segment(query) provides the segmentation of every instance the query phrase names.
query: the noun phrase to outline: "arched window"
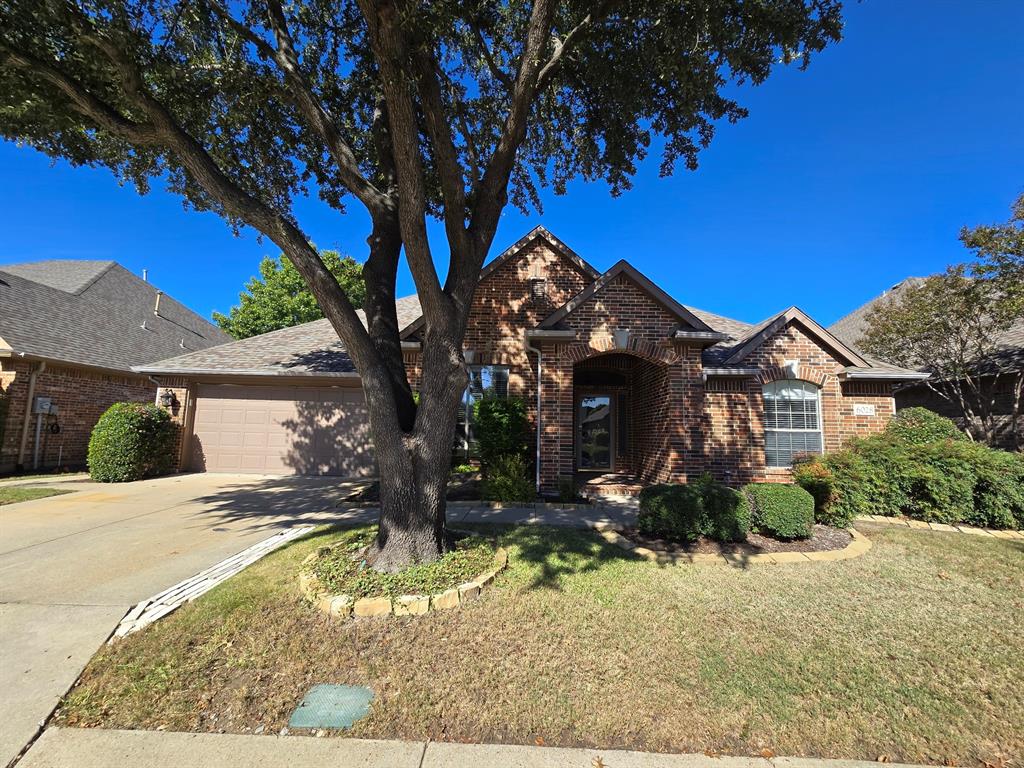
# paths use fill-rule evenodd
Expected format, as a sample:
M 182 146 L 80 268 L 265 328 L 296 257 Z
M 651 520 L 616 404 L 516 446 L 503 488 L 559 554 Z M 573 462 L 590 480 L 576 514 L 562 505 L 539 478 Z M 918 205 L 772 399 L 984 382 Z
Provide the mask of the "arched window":
M 804 453 L 822 453 L 822 439 L 819 389 L 811 383 L 797 380 L 780 380 L 765 385 L 763 389 L 765 408 L 765 445 L 766 463 L 768 467 L 791 467 L 794 455 Z

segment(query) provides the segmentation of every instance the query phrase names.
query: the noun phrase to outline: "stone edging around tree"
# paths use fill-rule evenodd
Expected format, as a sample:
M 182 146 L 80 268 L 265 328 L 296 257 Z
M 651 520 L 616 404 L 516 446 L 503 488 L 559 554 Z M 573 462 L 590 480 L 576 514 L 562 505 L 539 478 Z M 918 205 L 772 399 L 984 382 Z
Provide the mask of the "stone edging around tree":
M 475 501 L 460 501 L 447 501 L 446 508 L 459 510 L 474 509 L 481 509 L 500 510 L 504 509 L 548 511 L 592 511 L 602 508 L 602 504 L 547 502 L 500 502 L 479 500 Z M 351 510 L 376 508 L 380 506 L 380 501 L 359 502 L 341 500 L 336 505 L 336 509 Z
M 498 574 L 508 566 L 508 551 L 501 547 L 496 550 L 492 568 L 467 582 L 437 594 L 425 595 L 404 595 L 393 599 L 387 596 L 354 599 L 349 595 L 340 594 L 330 595 L 317 577 L 306 570 L 316 559 L 328 555 L 334 547 L 324 546 L 304 559 L 299 577 L 300 588 L 307 599 L 328 615 L 344 620 L 354 617 L 359 618 L 389 615 L 404 616 L 421 615 L 432 611 L 452 609 L 478 598 L 483 589 L 491 585 Z
M 660 552 L 647 548 L 638 546 L 616 530 L 614 524 L 604 523 L 596 523 L 592 527 L 608 542 L 643 558 L 661 565 L 691 564 L 696 565 L 725 565 L 744 566 L 750 564 L 782 564 L 812 562 L 836 561 L 854 558 L 866 553 L 872 545 L 869 539 L 852 528 L 846 529 L 852 536 L 850 543 L 844 549 L 809 552 L 786 552 L 753 554 L 727 553 L 714 554 L 708 553 L 676 553 Z
M 902 527 L 908 527 L 912 529 L 960 533 L 998 538 L 1024 540 L 1024 531 L 992 529 L 986 529 L 963 525 L 956 525 L 937 523 L 932 523 L 904 518 L 875 515 L 862 515 L 855 519 L 859 521 Z

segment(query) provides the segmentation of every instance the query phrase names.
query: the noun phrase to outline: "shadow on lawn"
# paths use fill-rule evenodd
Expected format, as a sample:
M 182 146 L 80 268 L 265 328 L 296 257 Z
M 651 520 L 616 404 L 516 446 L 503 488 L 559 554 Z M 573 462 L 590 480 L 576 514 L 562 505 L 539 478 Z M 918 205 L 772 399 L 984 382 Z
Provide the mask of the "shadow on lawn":
M 560 590 L 565 577 L 596 571 L 606 565 L 624 561 L 635 562 L 639 559 L 630 553 L 605 542 L 590 531 L 531 525 L 506 526 L 502 536 L 503 542 L 516 548 L 513 559 L 530 565 L 533 572 L 528 584 L 530 589 L 541 588 Z M 489 526 L 476 526 L 482 534 Z

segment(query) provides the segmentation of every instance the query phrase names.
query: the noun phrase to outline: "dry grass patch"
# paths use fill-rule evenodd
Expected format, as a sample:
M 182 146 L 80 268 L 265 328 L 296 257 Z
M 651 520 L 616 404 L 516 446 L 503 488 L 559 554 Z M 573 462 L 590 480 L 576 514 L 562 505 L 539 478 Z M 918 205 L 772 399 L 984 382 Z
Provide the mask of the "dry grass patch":
M 166 620 L 97 654 L 59 712 L 60 723 L 109 727 L 241 732 L 280 730 L 305 691 L 314 683 L 368 684 L 377 694 L 370 716 L 349 733 L 359 737 L 534 743 L 662 750 L 789 754 L 967 764 L 1024 756 L 1024 553 L 1024 542 L 864 525 L 875 546 L 864 557 L 840 562 L 761 567 L 661 567 L 638 559 L 587 532 L 536 527 L 500 530 L 499 543 L 510 551 L 510 567 L 479 601 L 458 610 L 409 619 L 336 622 L 301 601 L 294 574 L 305 556 L 340 535 L 322 532 L 277 552 Z

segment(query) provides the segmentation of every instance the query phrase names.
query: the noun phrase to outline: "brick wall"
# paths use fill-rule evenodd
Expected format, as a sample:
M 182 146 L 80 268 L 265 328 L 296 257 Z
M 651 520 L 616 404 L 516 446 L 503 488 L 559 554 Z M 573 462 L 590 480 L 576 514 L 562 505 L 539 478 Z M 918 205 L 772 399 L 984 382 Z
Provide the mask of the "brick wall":
M 789 323 L 743 360 L 742 366 L 761 369 L 760 377 L 746 379 L 712 378 L 706 384 L 705 438 L 708 468 L 718 479 L 735 484 L 754 481 L 789 482 L 793 476 L 789 469 L 765 467 L 764 408 L 762 389 L 764 383 L 788 377 L 783 371 L 786 361 L 796 360 L 799 364 L 799 379 L 809 381 L 820 387 L 820 397 L 824 447 L 826 451 L 838 450 L 849 437 L 870 435 L 881 431 L 894 413 L 893 398 L 890 385 L 876 382 L 840 382 L 838 375 L 846 364 L 830 353 L 808 332 L 796 323 Z M 854 414 L 857 404 L 873 408 L 874 414 Z
M 37 377 L 35 396 L 50 397 L 59 410 L 57 416 L 44 416 L 44 426 L 41 437 L 40 468 L 65 467 L 84 467 L 92 428 L 106 409 L 115 402 L 153 402 L 156 387 L 146 377 L 127 374 L 103 373 L 77 367 L 48 364 L 44 372 Z M 30 373 L 37 363 L 7 359 L 0 361 L 0 383 L 7 399 L 7 411 L 0 453 L 0 472 L 9 472 L 15 468 L 24 417 Z M 28 443 L 24 461 L 25 468 L 32 468 L 36 417 L 31 415 Z M 60 424 L 60 434 L 53 434 L 47 428 L 47 423 Z

